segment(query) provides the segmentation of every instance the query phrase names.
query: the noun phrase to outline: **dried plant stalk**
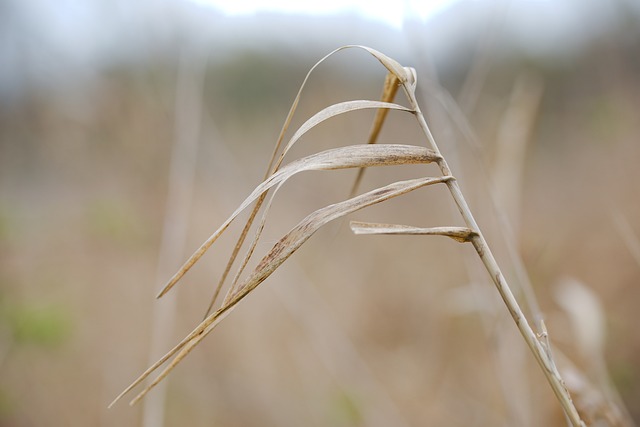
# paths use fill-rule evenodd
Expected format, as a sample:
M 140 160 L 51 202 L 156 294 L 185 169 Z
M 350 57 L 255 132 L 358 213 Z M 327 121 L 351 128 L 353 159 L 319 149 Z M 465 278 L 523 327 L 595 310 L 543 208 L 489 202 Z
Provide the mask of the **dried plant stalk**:
M 556 367 L 550 351 L 545 342 L 540 340 L 533 331 L 512 292 L 484 237 L 481 232 L 456 180 L 447 181 L 448 188 L 468 228 L 476 233 L 471 242 L 490 275 L 499 293 L 525 341 L 534 355 L 543 372 L 571 423 L 575 427 L 585 426 L 573 403 L 570 395 Z M 439 155 L 440 151 L 426 121 L 417 101 L 415 90 L 417 82 L 415 70 L 408 68 L 404 68 L 404 77 L 399 77 L 414 113 L 431 149 Z M 437 163 L 443 175 L 453 175 L 445 158 L 440 155 L 441 160 Z
M 386 76 L 383 89 L 380 100 L 389 103 L 393 102 L 400 86 L 400 81 L 394 73 L 390 72 Z M 376 114 L 371 129 L 369 133 L 368 144 L 375 144 L 377 140 L 389 110 L 390 109 L 379 109 Z M 358 172 L 351 189 L 350 196 L 351 197 L 355 195 L 364 175 L 365 168 L 361 168 Z
M 485 266 L 519 330 L 543 371 L 573 427 L 584 426 L 558 371 L 544 336 L 537 337 L 528 323 L 478 226 L 457 182 L 453 176 L 445 158 L 441 154 L 418 104 L 415 92 L 417 82 L 415 69 L 403 67 L 394 60 L 379 52 L 365 46 L 345 46 L 332 52 L 312 67 L 295 99 L 277 143 L 269 167 L 272 171 L 267 177 L 223 224 L 191 257 L 162 290 L 159 297 L 168 292 L 228 227 L 238 214 L 252 203 L 257 202 L 236 246 L 223 276 L 227 274 L 269 189 L 275 188 L 274 193 L 291 176 L 304 170 L 328 170 L 353 167 L 360 168 L 385 165 L 436 162 L 442 174 L 440 178 L 423 178 L 395 183 L 320 209 L 303 220 L 280 240 L 262 260 L 245 281 L 233 286 L 222 307 L 206 317 L 191 333 L 143 374 L 114 400 L 113 404 L 171 358 L 171 363 L 131 403 L 136 402 L 164 378 L 241 300 L 258 286 L 319 228 L 328 222 L 360 209 L 430 184 L 445 182 L 467 227 L 453 227 L 422 229 L 400 226 L 356 224 L 355 232 L 374 232 L 382 230 L 397 232 L 418 232 L 422 234 L 443 235 L 472 244 Z M 348 101 L 330 106 L 313 116 L 293 136 L 275 162 L 283 137 L 298 103 L 302 89 L 312 71 L 322 62 L 334 53 L 347 48 L 363 49 L 380 61 L 389 72 L 381 101 Z M 366 108 L 379 109 L 370 134 L 369 145 L 346 147 L 325 151 L 293 162 L 279 170 L 280 165 L 289 149 L 301 136 L 319 123 L 339 114 Z M 396 109 L 414 114 L 430 149 L 412 146 L 390 145 L 370 145 L 375 142 L 386 115 L 381 109 Z M 390 103 L 401 85 L 410 103 L 409 108 Z

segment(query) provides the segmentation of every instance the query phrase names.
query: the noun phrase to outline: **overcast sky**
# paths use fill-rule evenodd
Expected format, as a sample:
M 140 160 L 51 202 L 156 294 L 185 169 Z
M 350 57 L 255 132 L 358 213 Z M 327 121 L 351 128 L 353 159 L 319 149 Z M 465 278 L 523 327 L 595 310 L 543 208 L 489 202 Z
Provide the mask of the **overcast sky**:
M 278 44 L 310 51 L 312 46 L 327 51 L 343 44 L 366 44 L 402 59 L 402 49 L 410 44 L 403 29 L 403 23 L 421 23 L 418 36 L 428 40 L 431 49 L 460 55 L 459 42 L 486 31 L 487 17 L 495 10 L 501 10 L 502 16 L 497 22 L 501 25 L 497 42 L 512 45 L 514 49 L 540 56 L 554 54 L 556 59 L 565 57 L 605 31 L 630 20 L 630 12 L 640 12 L 640 0 L 440 0 L 323 0 L 319 1 L 289 0 L 101 0 L 0 0 L 0 103 L 9 100 L 25 85 L 54 84 L 57 88 L 61 79 L 76 85 L 84 78 L 91 79 L 106 64 L 126 60 L 142 61 L 158 53 L 172 52 L 190 43 L 205 44 L 218 60 L 225 51 L 261 47 L 270 48 Z M 287 13 L 296 14 L 295 19 L 285 19 Z
M 197 3 L 209 5 L 229 15 L 249 14 L 259 11 L 316 15 L 326 15 L 344 12 L 354 13 L 364 18 L 382 22 L 394 28 L 401 28 L 405 17 L 410 14 L 413 19 L 419 19 L 424 22 L 427 18 L 458 0 L 406 0 L 392 3 L 388 0 L 323 0 L 319 1 L 299 0 L 271 0 L 267 1 L 255 0 L 190 0 Z

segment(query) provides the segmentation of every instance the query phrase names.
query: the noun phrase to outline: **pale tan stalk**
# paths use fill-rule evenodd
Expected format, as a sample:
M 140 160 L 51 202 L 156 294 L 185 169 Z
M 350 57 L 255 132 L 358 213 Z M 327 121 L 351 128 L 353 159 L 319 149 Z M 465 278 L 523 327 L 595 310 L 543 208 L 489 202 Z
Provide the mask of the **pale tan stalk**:
M 193 188 L 201 128 L 203 87 L 205 78 L 205 57 L 200 52 L 187 49 L 181 56 L 176 90 L 174 144 L 172 152 L 169 176 L 169 182 L 162 236 L 157 262 L 156 283 L 160 284 L 184 256 L 190 209 L 192 204 Z M 166 299 L 153 305 L 151 341 L 149 351 L 149 363 L 153 363 L 165 350 L 169 346 L 175 321 L 177 304 L 177 299 Z M 142 413 L 142 427 L 162 427 L 165 423 L 165 405 L 168 383 L 164 383 L 155 394 L 145 401 Z
M 390 72 L 386 76 L 382 93 L 379 101 L 390 103 L 393 102 L 400 86 L 400 82 L 397 76 L 394 73 Z M 379 135 L 388 113 L 389 109 L 378 109 L 370 130 L 367 144 L 376 144 Z M 366 168 L 360 168 L 351 189 L 348 197 L 352 197 L 356 194 L 365 172 Z
M 567 389 L 547 349 L 533 331 L 522 311 L 490 249 L 466 201 L 456 180 L 449 180 L 446 184 L 468 228 L 476 233 L 471 242 L 491 277 L 499 293 L 524 339 L 538 362 L 571 423 L 575 427 L 585 427 L 574 405 Z M 420 126 L 424 133 L 431 149 L 441 157 L 437 163 L 443 175 L 448 176 L 453 175 L 446 161 L 441 155 L 440 151 L 426 121 L 415 96 L 416 74 L 414 69 L 405 69 L 409 77 L 402 82 L 407 97 Z
M 614 224 L 620 236 L 627 247 L 631 255 L 640 267 L 640 238 L 637 236 L 626 217 L 619 211 L 616 211 L 612 213 Z

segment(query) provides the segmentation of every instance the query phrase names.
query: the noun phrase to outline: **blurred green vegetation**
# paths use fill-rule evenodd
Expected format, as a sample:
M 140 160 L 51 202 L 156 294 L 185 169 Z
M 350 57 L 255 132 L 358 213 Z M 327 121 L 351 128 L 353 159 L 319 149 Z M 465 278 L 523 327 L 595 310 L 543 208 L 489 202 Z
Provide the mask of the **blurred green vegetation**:
M 282 54 L 275 53 L 270 55 L 264 52 L 244 51 L 220 64 L 214 64 L 208 76 L 210 83 L 208 87 L 207 98 L 213 101 L 219 107 L 251 116 L 262 115 L 276 106 L 286 105 L 292 100 L 308 68 L 302 61 L 286 57 Z M 235 120 L 243 120 L 239 116 Z
M 97 199 L 88 204 L 86 211 L 87 231 L 93 237 L 101 240 L 105 240 L 120 244 L 130 244 L 142 241 L 149 231 L 145 227 L 145 222 L 140 220 L 132 209 L 124 200 L 110 199 Z
M 0 243 L 3 243 L 8 240 L 12 237 L 16 230 L 16 225 L 9 213 L 4 207 L 0 205 Z
M 69 307 L 59 304 L 46 304 L 38 301 L 27 304 L 18 305 L 3 303 L 0 316 L 9 329 L 14 345 L 34 345 L 46 348 L 58 348 L 71 338 L 73 325 Z
M 361 406 L 358 402 L 357 396 L 353 393 L 343 390 L 337 390 L 331 397 L 329 411 L 329 425 L 338 427 L 339 426 L 356 426 L 363 425 L 364 419 L 361 410 Z
M 0 422 L 3 426 L 6 419 L 7 420 L 12 416 L 15 411 L 15 403 L 13 398 L 10 393 L 0 388 Z

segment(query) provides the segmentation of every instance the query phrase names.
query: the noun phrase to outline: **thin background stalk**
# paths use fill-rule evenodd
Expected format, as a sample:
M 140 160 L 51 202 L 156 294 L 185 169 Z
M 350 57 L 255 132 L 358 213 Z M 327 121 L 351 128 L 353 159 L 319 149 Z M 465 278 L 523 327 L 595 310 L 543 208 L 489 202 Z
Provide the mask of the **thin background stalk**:
M 179 264 L 185 252 L 187 231 L 192 197 L 202 117 L 202 98 L 205 75 L 206 56 L 192 49 L 182 52 L 179 63 L 176 91 L 175 111 L 174 140 L 169 173 L 169 181 L 161 243 L 157 262 L 156 283 L 162 284 L 175 265 Z M 153 305 L 152 335 L 149 352 L 149 363 L 153 363 L 170 343 L 176 309 L 176 298 L 168 298 Z M 163 427 L 167 382 L 159 386 L 156 392 L 144 401 L 142 420 L 142 427 Z

